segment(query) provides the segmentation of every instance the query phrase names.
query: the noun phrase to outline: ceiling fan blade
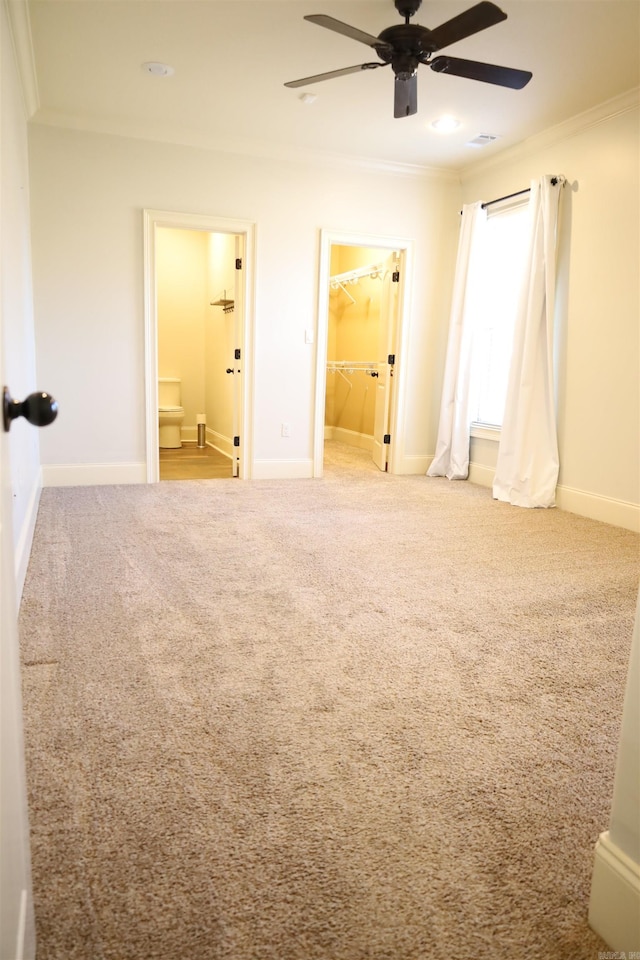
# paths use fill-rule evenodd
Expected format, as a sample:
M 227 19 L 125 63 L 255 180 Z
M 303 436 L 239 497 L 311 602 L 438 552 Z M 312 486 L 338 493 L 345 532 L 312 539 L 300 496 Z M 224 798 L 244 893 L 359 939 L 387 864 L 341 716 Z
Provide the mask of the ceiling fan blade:
M 321 14 L 316 15 L 306 15 L 304 19 L 319 25 L 350 38 L 368 45 L 375 48 L 383 48 L 391 51 L 390 45 L 381 41 L 376 37 L 361 30 L 327 15 Z
M 290 88 L 294 88 L 303 86 L 337 77 L 344 76 L 365 70 L 369 70 L 388 65 L 383 63 L 372 62 L 344 68 L 319 74 L 293 81 L 287 82 L 283 85 Z
M 394 118 L 398 118 L 417 114 L 417 72 L 405 78 L 395 75 L 394 100 Z
M 429 44 L 433 53 L 437 51 L 507 19 L 507 15 L 494 4 L 488 0 L 484 0 L 474 6 L 431 31 Z
M 532 72 L 446 56 L 441 56 L 436 58 L 428 64 L 435 72 L 446 73 L 464 78 L 480 81 L 514 89 L 522 89 L 532 77 Z

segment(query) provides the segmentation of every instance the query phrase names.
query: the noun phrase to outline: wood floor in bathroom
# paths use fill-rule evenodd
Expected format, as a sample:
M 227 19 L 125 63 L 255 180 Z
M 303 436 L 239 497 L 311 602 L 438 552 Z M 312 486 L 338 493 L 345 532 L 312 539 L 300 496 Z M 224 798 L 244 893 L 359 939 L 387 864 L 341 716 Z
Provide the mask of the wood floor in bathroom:
M 218 451 L 211 447 L 198 448 L 195 443 L 183 443 L 181 448 L 159 450 L 159 462 L 160 480 L 214 479 L 232 478 L 232 461 Z

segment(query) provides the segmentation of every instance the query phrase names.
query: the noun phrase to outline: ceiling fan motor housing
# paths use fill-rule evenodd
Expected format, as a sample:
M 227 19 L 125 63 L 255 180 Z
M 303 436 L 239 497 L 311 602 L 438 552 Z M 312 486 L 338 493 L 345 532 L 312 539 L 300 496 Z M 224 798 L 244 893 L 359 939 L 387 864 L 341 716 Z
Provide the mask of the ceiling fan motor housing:
M 381 59 L 386 63 L 390 63 L 395 74 L 405 78 L 412 75 L 416 71 L 419 64 L 426 62 L 426 58 L 433 52 L 435 45 L 431 40 L 431 32 L 428 28 L 415 24 L 398 24 L 383 30 L 378 37 L 381 43 L 380 47 L 376 47 L 376 51 Z

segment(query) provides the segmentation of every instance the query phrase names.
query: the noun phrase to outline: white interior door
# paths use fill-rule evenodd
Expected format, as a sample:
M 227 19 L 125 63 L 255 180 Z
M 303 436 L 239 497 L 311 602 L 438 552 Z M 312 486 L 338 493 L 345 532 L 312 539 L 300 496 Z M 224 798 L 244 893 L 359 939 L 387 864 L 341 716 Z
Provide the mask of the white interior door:
M 243 374 L 244 366 L 244 347 L 243 343 L 244 317 L 244 283 L 245 239 L 244 235 L 236 235 L 235 252 L 236 257 L 235 272 L 235 277 L 233 339 L 233 400 L 232 404 L 233 414 L 233 477 L 243 476 L 243 463 L 242 456 L 244 440 L 242 433 Z
M 400 264 L 398 255 L 394 253 L 387 258 L 384 272 L 380 314 L 380 319 L 376 390 L 372 459 L 381 471 L 387 471 L 391 441 L 390 436 L 391 403 L 393 386 L 396 332 L 398 321 L 398 313 L 400 277 Z M 388 362 L 393 356 L 394 362 Z
M 1 569 L 0 600 L 0 957 L 18 960 L 29 960 L 35 956 L 35 945 L 25 764 L 23 738 L 21 682 L 17 628 L 16 589 L 11 518 L 12 501 L 8 459 L 8 436 L 0 425 L 0 537 Z

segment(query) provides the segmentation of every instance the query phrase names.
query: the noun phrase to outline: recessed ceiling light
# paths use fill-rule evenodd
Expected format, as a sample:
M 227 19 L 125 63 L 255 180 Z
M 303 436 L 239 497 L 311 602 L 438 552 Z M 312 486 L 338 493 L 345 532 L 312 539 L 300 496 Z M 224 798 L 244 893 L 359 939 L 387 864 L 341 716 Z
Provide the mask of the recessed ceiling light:
M 460 121 L 454 117 L 449 115 L 444 115 L 431 123 L 431 127 L 439 133 L 449 133 L 456 129 L 460 126 Z
M 146 62 L 142 64 L 142 69 L 146 72 L 155 77 L 165 77 L 173 75 L 174 71 L 174 68 L 166 64 L 159 62 Z

